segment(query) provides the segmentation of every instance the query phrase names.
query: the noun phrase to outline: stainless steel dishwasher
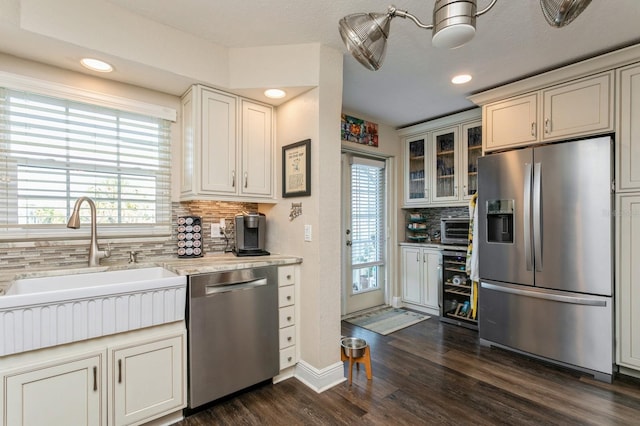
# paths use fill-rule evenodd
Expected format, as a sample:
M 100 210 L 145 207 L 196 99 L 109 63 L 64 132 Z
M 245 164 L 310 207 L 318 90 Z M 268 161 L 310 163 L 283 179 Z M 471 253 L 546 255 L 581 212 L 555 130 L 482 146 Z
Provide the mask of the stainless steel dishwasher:
M 188 276 L 188 288 L 189 292 L 187 314 L 188 328 L 189 408 L 191 409 L 274 377 L 279 372 L 278 301 L 277 267 L 273 266 L 212 273 Z

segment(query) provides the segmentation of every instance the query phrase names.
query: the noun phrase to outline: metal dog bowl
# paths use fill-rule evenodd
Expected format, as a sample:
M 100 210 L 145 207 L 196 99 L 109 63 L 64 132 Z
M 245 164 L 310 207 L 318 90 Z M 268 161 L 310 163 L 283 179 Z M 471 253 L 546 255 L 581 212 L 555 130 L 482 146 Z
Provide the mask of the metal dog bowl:
M 366 341 L 363 339 L 351 337 L 346 337 L 341 339 L 341 344 L 343 352 L 347 357 L 355 358 L 359 358 L 363 356 L 365 352 L 367 345 Z

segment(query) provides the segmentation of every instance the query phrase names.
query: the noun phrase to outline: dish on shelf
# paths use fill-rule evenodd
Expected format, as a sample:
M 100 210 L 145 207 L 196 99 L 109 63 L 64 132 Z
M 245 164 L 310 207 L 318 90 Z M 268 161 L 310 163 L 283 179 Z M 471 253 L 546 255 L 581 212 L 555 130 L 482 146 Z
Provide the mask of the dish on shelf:
M 407 238 L 409 241 L 416 242 L 423 242 L 427 240 L 428 236 L 424 235 L 409 235 L 411 236 L 407 236 Z
M 427 227 L 426 223 L 422 222 L 415 222 L 407 224 L 407 228 L 410 230 L 417 230 L 426 231 Z

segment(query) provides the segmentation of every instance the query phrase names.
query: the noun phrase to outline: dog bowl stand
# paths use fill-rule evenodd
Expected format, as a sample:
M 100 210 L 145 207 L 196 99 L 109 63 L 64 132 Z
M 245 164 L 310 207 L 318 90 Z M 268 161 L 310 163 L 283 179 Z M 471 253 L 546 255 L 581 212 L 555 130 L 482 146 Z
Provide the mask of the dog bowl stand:
M 340 351 L 341 355 L 341 359 L 343 362 L 349 360 L 349 371 L 348 382 L 350 386 L 352 383 L 352 374 L 353 364 L 356 364 L 356 367 L 359 371 L 359 364 L 364 364 L 368 381 L 372 379 L 371 365 L 370 352 L 370 347 L 367 345 L 364 349 L 364 354 L 360 357 L 354 357 L 345 355 L 343 350 Z

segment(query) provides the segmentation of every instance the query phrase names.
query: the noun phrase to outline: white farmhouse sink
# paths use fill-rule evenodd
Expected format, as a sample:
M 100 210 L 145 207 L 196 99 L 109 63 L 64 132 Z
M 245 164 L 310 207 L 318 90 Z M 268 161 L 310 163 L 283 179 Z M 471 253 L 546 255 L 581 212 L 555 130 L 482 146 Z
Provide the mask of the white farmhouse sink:
M 14 281 L 4 295 L 0 297 L 0 356 L 123 332 L 184 319 L 186 296 L 186 278 L 159 267 L 93 272 L 20 279 Z

